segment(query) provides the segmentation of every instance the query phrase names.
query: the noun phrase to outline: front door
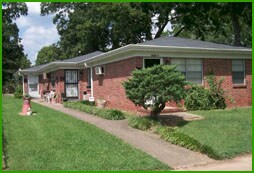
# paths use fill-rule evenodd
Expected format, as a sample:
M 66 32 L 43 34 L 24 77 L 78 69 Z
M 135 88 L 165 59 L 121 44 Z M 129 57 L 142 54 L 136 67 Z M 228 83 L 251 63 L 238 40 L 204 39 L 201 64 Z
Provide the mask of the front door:
M 65 85 L 66 97 L 73 98 L 78 98 L 78 71 L 76 70 L 65 70 Z
M 38 82 L 39 84 L 39 80 L 38 76 L 28 76 L 28 94 L 32 97 L 40 98 L 38 97 L 40 97 L 39 92 L 39 87 Z

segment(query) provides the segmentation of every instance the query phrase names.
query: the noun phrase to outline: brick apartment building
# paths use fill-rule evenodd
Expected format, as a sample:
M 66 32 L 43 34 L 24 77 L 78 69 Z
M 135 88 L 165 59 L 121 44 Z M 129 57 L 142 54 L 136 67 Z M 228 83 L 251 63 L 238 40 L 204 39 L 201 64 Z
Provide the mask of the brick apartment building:
M 156 64 L 176 64 L 178 70 L 185 74 L 187 80 L 203 86 L 207 87 L 206 77 L 211 71 L 218 78 L 223 77 L 224 79 L 222 86 L 225 91 L 226 95 L 233 99 L 234 103 L 227 100 L 227 106 L 232 107 L 251 106 L 252 102 L 252 49 L 243 47 L 238 47 L 195 40 L 175 37 L 170 37 L 166 36 L 150 41 L 138 44 L 131 44 L 105 53 L 97 51 L 89 54 L 61 61 L 57 61 L 21 70 L 20 73 L 23 74 L 23 85 L 24 93 L 27 93 L 34 97 L 41 97 L 44 92 L 54 90 L 60 96 L 57 101 L 61 102 L 61 96 L 65 96 L 67 99 L 86 100 L 95 100 L 102 99 L 107 101 L 106 107 L 115 108 L 131 111 L 135 111 L 137 108 L 131 101 L 126 98 L 122 82 L 128 78 L 133 70 L 140 69 L 152 66 Z

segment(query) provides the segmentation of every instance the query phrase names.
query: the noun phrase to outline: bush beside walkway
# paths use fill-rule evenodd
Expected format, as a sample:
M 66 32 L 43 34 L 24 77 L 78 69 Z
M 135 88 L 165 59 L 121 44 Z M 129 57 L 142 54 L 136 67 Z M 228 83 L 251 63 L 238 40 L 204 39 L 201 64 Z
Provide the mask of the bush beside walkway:
M 142 130 L 148 130 L 153 129 L 153 131 L 161 136 L 162 138 L 171 143 L 182 146 L 186 148 L 206 154 L 210 157 L 216 159 L 226 159 L 234 157 L 240 154 L 248 153 L 252 153 L 252 146 L 251 142 L 252 136 L 252 127 L 251 108 L 237 108 L 239 109 L 225 110 L 201 111 L 195 111 L 191 113 L 196 114 L 204 116 L 205 119 L 201 120 L 188 122 L 183 125 L 179 124 L 180 125 L 174 127 L 170 126 L 161 125 L 160 121 L 154 121 L 149 118 L 145 117 L 133 117 L 128 119 L 129 125 L 135 128 Z
M 95 115 L 101 117 L 105 119 L 114 120 L 120 120 L 125 119 L 124 113 L 121 112 L 121 111 L 114 109 L 105 109 L 94 107 L 96 106 L 87 105 L 80 101 L 68 101 L 63 103 L 65 107 L 75 109 L 77 109 L 84 112 Z

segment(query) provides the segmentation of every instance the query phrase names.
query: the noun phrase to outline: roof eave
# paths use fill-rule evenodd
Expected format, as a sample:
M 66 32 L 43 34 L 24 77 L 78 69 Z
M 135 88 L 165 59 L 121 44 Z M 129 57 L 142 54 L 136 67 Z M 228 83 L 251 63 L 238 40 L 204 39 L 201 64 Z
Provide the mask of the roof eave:
M 240 58 L 247 59 L 251 59 L 252 54 L 252 50 L 250 49 L 229 49 L 207 48 L 184 47 L 166 46 L 161 46 L 141 45 L 135 45 L 131 44 L 111 51 L 84 61 L 81 62 L 85 62 L 89 64 L 95 65 L 98 60 L 102 65 L 102 61 L 108 62 L 107 59 L 113 59 L 114 55 L 117 59 L 122 59 L 121 55 L 123 55 L 130 54 L 129 58 L 132 55 L 141 56 L 149 56 L 158 54 L 157 56 L 164 56 L 170 55 L 170 57 L 185 57 L 208 58 L 224 58 L 229 59 L 229 58 L 233 59 Z

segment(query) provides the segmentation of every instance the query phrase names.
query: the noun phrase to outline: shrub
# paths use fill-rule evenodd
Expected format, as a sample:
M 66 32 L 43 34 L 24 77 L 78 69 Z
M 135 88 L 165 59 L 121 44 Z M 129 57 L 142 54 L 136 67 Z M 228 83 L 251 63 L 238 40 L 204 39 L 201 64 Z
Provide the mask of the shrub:
M 160 137 L 166 141 L 176 145 L 182 146 L 188 149 L 200 152 L 205 154 L 212 158 L 217 159 L 222 159 L 212 148 L 206 145 L 201 144 L 200 142 L 193 138 L 181 132 L 178 128 L 179 127 L 167 127 L 162 125 L 158 122 L 146 117 L 132 117 L 128 119 L 128 123 L 131 127 L 142 130 L 147 130 L 153 128 L 151 127 L 156 127 L 156 129 L 155 133 L 156 133 L 161 136 Z
M 159 126 L 158 126 L 156 131 L 161 137 L 162 138 L 168 142 L 172 143 L 173 144 L 179 145 L 191 150 L 197 151 L 207 155 L 212 158 L 217 159 L 222 159 L 220 155 L 219 155 L 210 147 L 206 145 L 201 144 L 200 142 L 193 138 L 179 131 L 178 128 L 166 127 L 161 125 Z
M 214 75 L 210 75 L 208 76 L 207 77 L 207 81 L 209 85 L 210 97 L 212 101 L 214 107 L 218 109 L 225 109 L 226 107 L 226 105 L 224 95 L 224 91 L 221 86 L 223 81 L 224 81 L 224 78 L 222 78 L 218 80 L 216 78 Z
M 95 106 L 95 102 L 91 102 L 87 100 L 83 100 L 82 102 L 81 100 L 81 103 L 87 105 L 91 106 Z
M 132 78 L 130 78 L 126 81 L 122 82 L 125 89 L 127 98 L 128 98 L 136 105 L 141 106 L 145 109 L 151 108 L 151 118 L 157 119 L 160 112 L 164 109 L 166 102 L 170 101 L 172 100 L 176 102 L 180 102 L 184 97 L 185 92 L 184 87 L 186 83 L 184 76 L 180 72 L 176 71 L 176 66 L 166 65 L 159 65 L 141 70 L 134 70 L 132 73 Z
M 132 117 L 128 119 L 128 123 L 131 127 L 142 130 L 146 130 L 150 129 L 152 125 L 151 121 L 147 118 L 136 117 Z
M 142 130 L 147 130 L 151 128 L 153 126 L 158 124 L 160 123 L 154 120 L 149 117 L 140 117 L 132 116 L 134 117 L 130 117 L 128 120 L 128 123 L 131 127 Z
M 212 109 L 213 106 L 211 102 L 210 96 L 210 92 L 206 89 L 200 86 L 192 86 L 191 88 L 187 90 L 187 92 L 186 96 L 184 100 L 185 100 L 184 104 L 187 109 L 190 110 L 207 110 Z
M 110 111 L 110 115 L 109 113 L 110 117 L 109 115 L 110 119 L 115 120 L 120 120 L 125 119 L 124 114 L 120 111 L 115 109 L 111 109 Z
M 23 91 L 22 86 L 18 85 L 15 89 L 14 97 L 20 99 L 23 97 Z
M 95 115 L 101 117 L 105 119 L 116 120 L 120 120 L 125 119 L 124 113 L 121 112 L 121 111 L 114 109 L 105 109 L 94 107 L 96 106 L 87 105 L 82 102 L 74 102 L 68 101 L 63 103 L 65 107 L 71 108 L 73 109 L 77 109 L 84 112 Z
M 196 86 L 194 85 L 190 87 L 187 91 L 187 93 L 185 99 L 185 107 L 189 110 L 201 110 L 220 109 L 224 109 L 226 108 L 226 104 L 224 96 L 224 91 L 221 86 L 223 79 L 217 80 L 215 76 L 211 75 L 210 75 L 208 76 L 207 77 L 207 81 L 209 85 L 209 89 L 206 89 L 201 86 Z

